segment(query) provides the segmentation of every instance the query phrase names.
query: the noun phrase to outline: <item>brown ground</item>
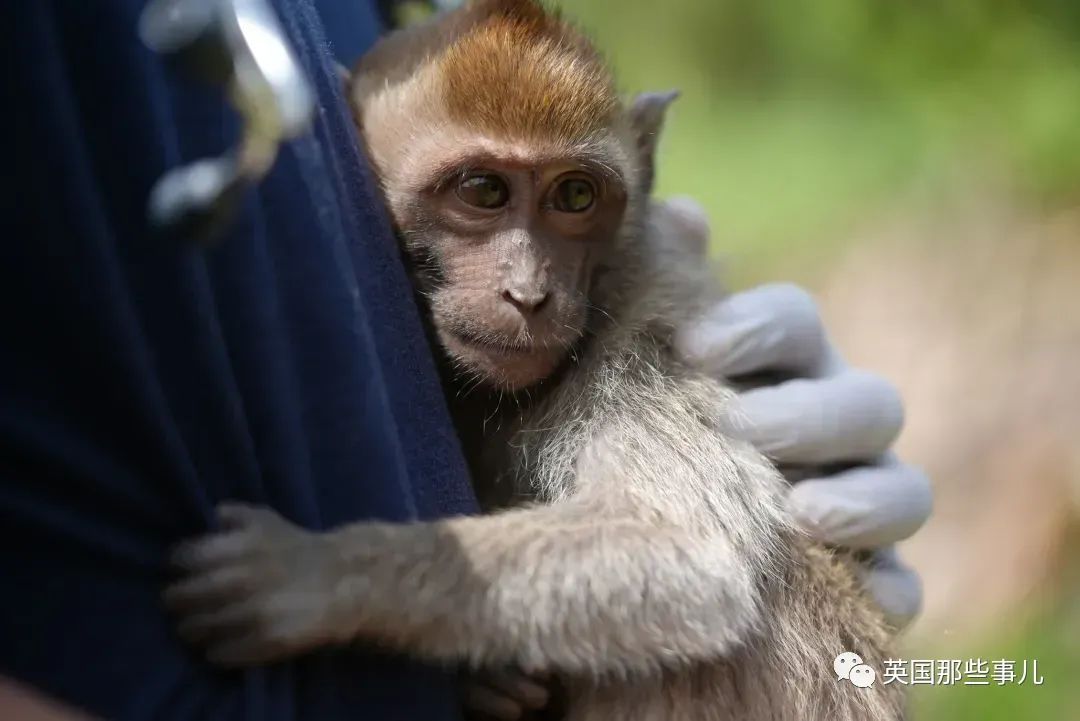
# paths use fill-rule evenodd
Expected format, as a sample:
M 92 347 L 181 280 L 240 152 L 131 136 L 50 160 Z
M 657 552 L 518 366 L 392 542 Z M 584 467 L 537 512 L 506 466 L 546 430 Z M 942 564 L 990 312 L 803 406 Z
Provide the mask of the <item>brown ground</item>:
M 889 223 L 886 230 L 866 234 L 842 262 L 833 268 L 820 286 L 823 313 L 837 343 L 851 362 L 880 371 L 898 384 L 907 405 L 907 424 L 898 446 L 904 458 L 925 468 L 935 483 L 935 512 L 928 525 L 900 550 L 919 569 L 925 583 L 925 610 L 914 631 L 921 637 L 973 632 L 1041 595 L 1051 595 L 1065 563 L 1068 527 L 1080 517 L 1080 208 L 1038 219 L 982 200 L 961 203 L 935 213 L 904 214 L 905 222 Z

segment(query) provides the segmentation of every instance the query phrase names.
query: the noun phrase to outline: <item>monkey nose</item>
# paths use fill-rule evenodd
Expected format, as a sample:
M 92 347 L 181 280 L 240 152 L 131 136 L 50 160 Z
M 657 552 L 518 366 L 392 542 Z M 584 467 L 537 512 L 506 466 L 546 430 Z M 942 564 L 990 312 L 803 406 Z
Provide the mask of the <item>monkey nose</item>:
M 507 302 L 514 306 L 518 311 L 524 315 L 532 314 L 537 312 L 545 305 L 549 298 L 549 293 L 545 291 L 528 291 L 517 289 L 507 289 L 502 292 L 502 298 Z

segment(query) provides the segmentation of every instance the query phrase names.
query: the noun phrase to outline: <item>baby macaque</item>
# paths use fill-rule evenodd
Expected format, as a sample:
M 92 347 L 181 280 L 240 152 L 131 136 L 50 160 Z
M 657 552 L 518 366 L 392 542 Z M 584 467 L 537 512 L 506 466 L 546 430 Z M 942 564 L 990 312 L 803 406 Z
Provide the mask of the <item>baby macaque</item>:
M 272 661 L 328 644 L 366 642 L 433 662 L 553 674 L 566 692 L 565 719 L 655 721 L 705 720 L 860 721 L 901 718 L 902 697 L 896 685 L 862 688 L 836 678 L 832 660 L 846 651 L 881 669 L 891 632 L 859 588 L 851 561 L 812 543 L 794 529 L 785 510 L 786 484 L 764 457 L 728 433 L 732 394 L 722 384 L 683 365 L 671 351 L 673 331 L 718 296 L 700 251 L 671 242 L 652 229 L 649 202 L 658 132 L 672 94 L 646 94 L 624 107 L 607 68 L 587 39 L 563 20 L 531 0 L 482 0 L 384 39 L 353 72 L 348 87 L 369 158 L 377 172 L 445 367 L 449 398 L 486 515 L 409 523 L 360 522 L 322 534 L 299 529 L 269 510 L 233 504 L 220 508 L 220 530 L 179 548 L 175 561 L 189 574 L 166 592 L 183 637 L 204 647 L 212 662 L 234 666 Z

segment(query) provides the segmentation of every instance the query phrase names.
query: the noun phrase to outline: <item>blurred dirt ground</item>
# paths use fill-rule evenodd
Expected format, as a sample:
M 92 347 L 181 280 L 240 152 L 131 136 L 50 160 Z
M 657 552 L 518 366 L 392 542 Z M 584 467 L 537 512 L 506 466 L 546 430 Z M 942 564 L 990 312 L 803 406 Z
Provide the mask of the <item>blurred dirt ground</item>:
M 1049 686 L 919 688 L 913 695 L 919 719 L 1070 719 L 1080 704 L 1080 590 L 1080 348 L 1080 207 L 1050 212 L 1020 211 L 1008 203 L 1009 193 L 980 193 L 913 213 L 909 208 L 858 237 L 818 283 L 823 314 L 836 342 L 852 362 L 885 374 L 899 386 L 909 414 L 897 448 L 906 460 L 924 467 L 935 484 L 935 511 L 925 527 L 901 547 L 902 556 L 920 571 L 925 589 L 925 610 L 905 638 L 905 658 L 1038 658 Z
M 823 313 L 836 341 L 851 361 L 885 374 L 899 386 L 909 413 L 898 451 L 928 472 L 935 482 L 935 511 L 927 526 L 900 550 L 924 575 L 925 608 L 915 634 L 973 633 L 1040 594 L 1060 592 L 1056 581 L 1070 562 L 1068 541 L 1080 502 L 1080 208 L 1037 218 L 983 198 L 970 200 L 934 213 L 910 214 L 857 243 L 820 283 Z

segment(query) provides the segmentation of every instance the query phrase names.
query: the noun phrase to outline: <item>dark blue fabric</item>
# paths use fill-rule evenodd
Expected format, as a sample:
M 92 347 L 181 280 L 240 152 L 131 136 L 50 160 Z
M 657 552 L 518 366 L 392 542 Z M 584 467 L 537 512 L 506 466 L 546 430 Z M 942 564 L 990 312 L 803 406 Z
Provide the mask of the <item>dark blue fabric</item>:
M 327 652 L 274 667 L 233 674 L 211 669 L 178 643 L 159 604 L 168 546 L 207 527 L 216 502 L 235 498 L 267 503 L 307 527 L 322 528 L 361 518 L 413 519 L 473 510 L 466 473 L 399 256 L 360 156 L 317 13 L 310 0 L 280 1 L 278 12 L 318 91 L 320 108 L 314 134 L 286 147 L 268 179 L 249 196 L 232 232 L 214 249 L 164 247 L 150 240 L 143 216 L 149 187 L 166 168 L 221 151 L 235 138 L 236 122 L 217 93 L 187 82 L 140 45 L 134 29 L 143 0 L 5 2 L 5 110 L 18 114 L 6 177 L 17 186 L 0 252 L 0 670 L 108 719 L 454 719 L 457 713 L 446 673 L 360 651 Z M 374 15 L 360 0 L 340 1 L 332 14 L 357 53 L 375 38 Z
M 378 27 L 380 14 L 375 1 L 369 2 L 350 0 L 318 0 L 315 4 L 320 16 L 331 51 L 338 62 L 347 68 L 352 68 L 371 44 L 374 39 L 368 29 Z

